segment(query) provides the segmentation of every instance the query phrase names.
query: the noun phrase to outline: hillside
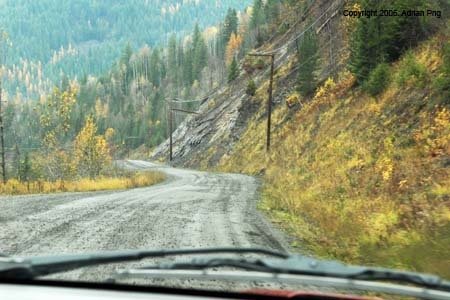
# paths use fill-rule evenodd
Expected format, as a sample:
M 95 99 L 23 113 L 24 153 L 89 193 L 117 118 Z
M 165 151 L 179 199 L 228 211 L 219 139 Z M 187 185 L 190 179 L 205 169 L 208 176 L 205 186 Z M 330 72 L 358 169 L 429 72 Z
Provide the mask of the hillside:
M 153 147 L 164 140 L 166 129 L 165 101 L 169 97 L 198 97 L 213 86 L 217 86 L 226 80 L 226 61 L 233 53 L 228 51 L 237 39 L 243 42 L 243 32 L 238 32 L 238 21 L 241 27 L 248 23 L 250 18 L 248 8 L 243 11 L 228 7 L 224 18 L 219 20 L 211 27 L 201 27 L 200 23 L 195 23 L 189 31 L 163 32 L 169 37 L 167 42 L 161 42 L 152 47 L 147 45 L 134 50 L 131 44 L 116 45 L 114 51 L 120 53 L 107 70 L 98 75 L 94 71 L 81 77 L 63 75 L 57 83 L 45 77 L 42 63 L 31 62 L 25 58 L 21 58 L 21 65 L 17 65 L 0 67 L 3 92 L 1 96 L 4 101 L 4 134 L 7 170 L 11 177 L 18 177 L 20 162 L 27 154 L 48 152 L 48 144 L 44 140 L 49 133 L 58 140 L 53 143 L 62 152 L 72 151 L 75 138 L 80 132 L 89 117 L 93 117 L 99 134 L 110 132 L 109 153 L 117 158 L 142 145 Z M 11 34 L 5 35 L 0 32 L 0 50 L 5 49 L 13 50 L 22 47 L 25 43 L 8 48 L 9 40 L 16 41 L 21 37 L 21 27 L 17 20 Z M 180 12 L 172 11 L 175 24 L 186 22 L 192 19 L 185 17 L 180 6 Z M 206 9 L 202 1 L 184 1 L 184 6 L 194 5 L 199 10 Z M 78 64 L 86 62 L 73 47 L 74 52 L 69 56 Z M 253 47 L 253 36 L 249 30 L 245 37 L 245 47 Z M 34 178 L 50 175 L 40 170 L 32 173 Z M 135 42 L 148 31 L 144 30 L 132 37 Z M 94 63 L 99 64 L 109 60 L 108 56 L 100 57 Z M 64 61 L 65 51 L 54 59 Z M 61 33 L 70 36 L 68 28 L 61 28 Z M 103 50 L 97 49 L 91 53 L 101 56 Z M 208 20 L 222 9 L 222 7 L 202 21 Z M 80 65 L 74 65 L 72 70 L 81 71 Z M 114 13 L 114 7 L 105 10 L 110 14 Z M 215 1 L 217 6 L 226 2 Z M 255 25 L 266 20 L 262 18 Z M 114 27 L 107 29 L 114 33 Z M 20 52 L 13 54 L 20 57 Z M 77 11 L 76 7 L 70 11 Z M 80 29 L 87 28 L 80 25 Z
M 250 4 L 250 0 L 241 1 L 235 0 L 206 1 L 152 0 L 114 1 L 73 1 L 67 0 L 61 1 L 5 0 L 0 2 L 0 28 L 7 32 L 13 45 L 6 56 L 6 63 L 11 69 L 7 86 L 11 94 L 15 94 L 17 88 L 24 97 L 33 98 L 48 93 L 54 84 L 59 84 L 63 74 L 71 79 L 91 75 L 98 76 L 109 70 L 113 62 L 118 58 L 128 42 L 134 50 L 147 45 L 151 47 L 166 44 L 171 34 L 175 34 L 180 37 L 185 36 L 192 31 L 196 22 L 203 28 L 218 24 L 224 17 L 229 8 L 241 10 Z M 202 14 L 206 10 L 209 14 Z
M 318 1 L 309 6 L 285 16 L 284 20 L 291 25 L 287 31 L 278 32 L 255 52 L 269 52 L 276 49 L 274 92 L 271 133 L 273 142 L 269 153 L 265 151 L 268 75 L 268 59 L 263 66 L 247 57 L 240 61 L 238 78 L 214 92 L 199 108 L 199 115 L 189 116 L 173 133 L 173 165 L 259 175 L 265 183 L 260 207 L 275 222 L 292 235 L 292 246 L 300 251 L 324 257 L 337 258 L 348 262 L 398 267 L 436 273 L 449 278 L 450 218 L 449 202 L 450 196 L 450 128 L 449 77 L 450 51 L 448 21 L 441 20 L 421 39 L 407 42 L 415 47 L 396 53 L 388 49 L 392 55 L 388 63 L 381 63 L 382 76 L 354 71 L 349 64 L 353 53 L 351 36 L 355 36 L 354 25 L 340 13 L 342 1 Z M 298 58 L 294 40 L 309 28 L 318 34 L 319 52 L 317 75 L 317 89 L 308 97 L 300 95 L 296 86 L 303 61 Z M 151 158 L 168 162 L 168 140 L 153 151 Z M 254 79 L 257 88 L 254 97 L 247 93 L 249 79 Z M 439 5 L 430 1 L 428 5 Z M 404 29 L 403 35 L 410 34 Z

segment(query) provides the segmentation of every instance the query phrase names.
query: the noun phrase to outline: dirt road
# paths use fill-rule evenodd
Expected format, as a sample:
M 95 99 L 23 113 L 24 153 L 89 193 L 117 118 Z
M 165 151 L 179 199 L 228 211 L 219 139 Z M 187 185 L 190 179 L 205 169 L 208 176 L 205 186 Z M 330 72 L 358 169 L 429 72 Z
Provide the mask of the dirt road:
M 179 248 L 184 247 L 240 246 L 258 246 L 282 250 L 284 243 L 281 235 L 268 224 L 256 209 L 259 183 L 255 178 L 234 174 L 219 174 L 165 167 L 142 161 L 126 161 L 121 163 L 128 168 L 139 169 L 159 169 L 169 176 L 166 182 L 154 186 L 124 191 L 92 193 L 74 193 L 5 197 L 0 197 L 0 252 L 10 255 L 27 255 L 88 252 L 99 250 Z M 78 270 L 60 275 L 57 278 L 100 280 L 105 279 L 112 270 L 112 265 L 97 268 Z

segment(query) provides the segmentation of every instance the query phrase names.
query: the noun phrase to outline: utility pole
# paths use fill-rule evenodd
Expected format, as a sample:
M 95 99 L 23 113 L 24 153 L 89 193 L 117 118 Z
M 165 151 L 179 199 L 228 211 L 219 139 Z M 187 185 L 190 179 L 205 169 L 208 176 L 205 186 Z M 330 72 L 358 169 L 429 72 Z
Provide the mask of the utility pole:
M 267 113 L 268 114 L 267 119 L 267 128 L 266 147 L 266 151 L 269 152 L 270 151 L 271 137 L 271 115 L 272 111 L 273 93 L 273 84 L 274 70 L 274 66 L 275 54 L 273 53 L 264 54 L 256 53 L 250 53 L 249 56 L 256 56 L 269 57 L 271 58 L 270 79 L 269 87 L 268 92 Z
M 176 108 L 172 108 L 171 102 L 176 102 L 182 103 L 195 102 L 199 102 L 204 100 L 205 99 L 193 100 L 182 100 L 177 98 L 173 98 L 175 99 L 167 100 L 169 109 L 169 116 L 168 120 L 169 124 L 169 160 L 172 161 L 173 159 L 173 135 L 172 137 L 173 129 L 173 113 L 176 112 L 180 112 L 190 114 L 199 114 L 198 112 L 182 109 Z
M 137 136 L 127 136 L 129 137 L 125 137 L 124 140 L 125 146 L 129 146 L 127 148 L 127 157 L 130 158 L 130 153 L 131 143 L 128 143 L 127 141 L 135 139 L 142 139 L 141 137 Z
M 171 108 L 170 106 L 170 112 L 169 116 L 170 120 L 169 119 L 170 125 L 169 123 L 170 129 L 170 147 L 169 145 L 170 151 L 169 149 L 170 155 L 170 161 L 174 160 L 173 159 L 173 143 L 172 132 L 172 128 L 173 112 L 180 112 L 190 114 L 200 114 L 197 112 L 181 109 L 175 108 Z
M 170 154 L 170 161 L 174 160 L 173 159 L 172 144 L 173 146 L 172 136 L 173 128 L 173 114 L 171 104 L 169 104 L 169 135 L 170 145 L 169 150 Z
M 267 130 L 267 151 L 271 150 L 270 149 L 271 128 L 271 115 L 272 111 L 273 93 L 273 86 L 274 66 L 274 54 L 272 54 L 271 57 L 271 71 L 269 89 L 268 109 Z

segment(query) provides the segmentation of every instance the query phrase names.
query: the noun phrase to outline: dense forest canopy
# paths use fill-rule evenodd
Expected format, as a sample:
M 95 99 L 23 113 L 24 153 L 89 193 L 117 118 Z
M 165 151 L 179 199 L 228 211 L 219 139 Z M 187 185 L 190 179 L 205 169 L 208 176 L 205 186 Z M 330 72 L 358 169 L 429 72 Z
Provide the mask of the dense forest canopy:
M 70 78 L 81 77 L 86 74 L 98 75 L 108 70 L 128 42 L 134 50 L 147 45 L 152 46 L 165 44 L 172 33 L 182 36 L 191 32 L 197 22 L 203 28 L 217 24 L 224 16 L 228 8 L 243 9 L 250 4 L 251 0 L 187 0 L 125 0 L 118 1 L 98 0 L 94 1 L 86 0 L 73 1 L 65 0 L 39 0 L 0 0 L 0 28 L 8 32 L 12 45 L 7 56 L 7 63 L 12 69 L 10 76 L 22 79 L 9 81 L 8 87 L 9 91 L 15 93 L 17 88 L 25 95 L 34 96 L 44 91 L 48 92 L 53 84 L 65 74 Z

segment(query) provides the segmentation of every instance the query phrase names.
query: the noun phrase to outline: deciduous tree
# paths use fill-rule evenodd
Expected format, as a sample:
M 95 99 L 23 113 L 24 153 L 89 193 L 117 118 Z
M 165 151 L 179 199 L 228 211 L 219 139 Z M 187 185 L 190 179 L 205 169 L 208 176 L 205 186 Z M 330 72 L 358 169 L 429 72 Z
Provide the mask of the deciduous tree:
M 242 43 L 242 37 L 234 33 L 232 33 L 227 46 L 226 49 L 226 56 L 225 54 L 226 64 L 229 65 L 232 61 L 232 60 L 237 54 Z
M 101 135 L 97 135 L 97 127 L 92 117 L 89 116 L 86 120 L 84 127 L 79 133 L 76 138 L 74 148 L 75 158 L 77 165 L 78 172 L 82 175 L 87 175 L 91 178 L 94 178 L 100 174 L 102 170 L 106 168 L 111 163 L 111 158 L 109 148 L 105 136 Z

